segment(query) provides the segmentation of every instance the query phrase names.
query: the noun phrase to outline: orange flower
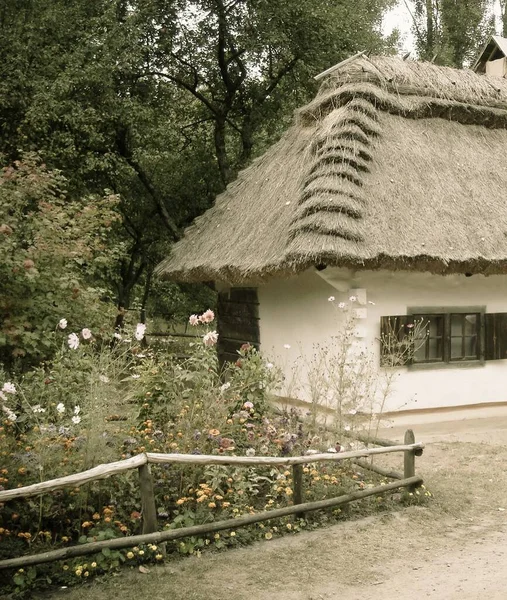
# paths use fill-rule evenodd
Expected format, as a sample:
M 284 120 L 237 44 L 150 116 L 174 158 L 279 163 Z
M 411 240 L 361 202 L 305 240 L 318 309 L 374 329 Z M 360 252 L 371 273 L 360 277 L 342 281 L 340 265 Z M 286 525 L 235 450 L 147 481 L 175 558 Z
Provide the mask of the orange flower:
M 220 431 L 217 429 L 210 429 L 209 431 L 209 435 L 215 437 L 219 436 L 220 435 Z

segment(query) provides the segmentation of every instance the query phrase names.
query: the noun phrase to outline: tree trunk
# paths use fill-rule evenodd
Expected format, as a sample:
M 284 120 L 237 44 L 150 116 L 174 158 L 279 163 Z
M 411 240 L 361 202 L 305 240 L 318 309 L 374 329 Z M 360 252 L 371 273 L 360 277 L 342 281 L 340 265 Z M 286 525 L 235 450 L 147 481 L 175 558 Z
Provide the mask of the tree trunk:
M 220 174 L 224 188 L 230 181 L 230 177 L 231 177 L 229 161 L 226 146 L 226 121 L 222 118 L 216 118 L 215 121 L 214 133 L 215 149 Z
M 242 124 L 241 135 L 241 153 L 238 160 L 238 167 L 241 168 L 245 167 L 251 159 L 254 144 L 253 135 L 253 126 L 252 122 L 251 115 L 247 115 L 244 119 Z
M 430 60 L 434 57 L 435 44 L 434 28 L 433 9 L 433 0 L 426 0 L 426 58 Z

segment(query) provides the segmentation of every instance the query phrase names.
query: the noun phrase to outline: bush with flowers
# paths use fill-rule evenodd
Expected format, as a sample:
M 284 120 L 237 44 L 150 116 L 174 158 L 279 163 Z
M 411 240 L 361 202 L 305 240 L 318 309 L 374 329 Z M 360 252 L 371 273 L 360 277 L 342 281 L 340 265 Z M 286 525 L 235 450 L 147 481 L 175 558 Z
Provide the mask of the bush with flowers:
M 221 370 L 217 358 L 213 311 L 189 317 L 197 336 L 189 343 L 186 358 L 148 347 L 143 342 L 146 327 L 141 323 L 129 330 L 106 337 L 90 328 L 72 331 L 63 317 L 56 328 L 62 346 L 52 361 L 26 372 L 21 378 L 0 380 L 2 421 L 0 429 L 0 489 L 10 489 L 86 470 L 98 464 L 127 458 L 143 452 L 270 456 L 280 456 L 338 450 L 329 446 L 326 431 L 313 427 L 296 411 L 278 411 L 270 401 L 270 394 L 280 385 L 280 372 L 249 344 L 239 350 L 237 361 Z M 140 533 L 142 520 L 138 475 L 136 470 L 106 479 L 32 498 L 6 502 L 0 510 L 0 559 L 41 552 L 45 550 Z M 238 517 L 291 504 L 294 488 L 291 469 L 270 467 L 188 466 L 169 464 L 151 467 L 160 529 L 175 528 Z M 68 585 L 102 574 L 123 565 L 132 567 L 163 560 L 165 551 L 199 555 L 204 549 L 234 546 L 299 530 L 341 515 L 339 508 L 331 513 L 266 522 L 225 533 L 186 538 L 163 549 L 151 545 L 124 550 L 104 550 L 97 555 L 18 570 L 7 584 L 17 598 L 37 587 Z M 304 469 L 306 501 L 321 499 L 371 485 L 353 464 L 308 464 Z

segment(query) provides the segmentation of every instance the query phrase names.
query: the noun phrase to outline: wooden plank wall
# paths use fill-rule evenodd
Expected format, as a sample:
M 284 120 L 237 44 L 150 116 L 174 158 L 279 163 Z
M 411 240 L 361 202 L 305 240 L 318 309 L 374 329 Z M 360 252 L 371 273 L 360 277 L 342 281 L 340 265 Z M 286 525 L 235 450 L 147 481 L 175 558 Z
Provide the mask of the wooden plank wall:
M 220 362 L 231 361 L 235 362 L 238 358 L 237 352 L 243 344 L 248 343 L 259 349 L 260 345 L 259 312 L 259 304 L 256 288 L 232 288 L 227 291 L 219 293 L 218 302 L 217 330 L 219 335 L 218 346 L 218 354 Z

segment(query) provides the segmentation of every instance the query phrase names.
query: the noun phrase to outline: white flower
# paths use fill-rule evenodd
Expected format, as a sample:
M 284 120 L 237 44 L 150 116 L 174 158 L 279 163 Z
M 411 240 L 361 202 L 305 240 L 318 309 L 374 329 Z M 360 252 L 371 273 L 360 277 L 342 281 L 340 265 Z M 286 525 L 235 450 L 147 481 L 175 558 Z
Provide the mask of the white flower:
M 64 404 L 60 402 L 56 407 L 57 410 L 59 414 L 63 414 L 65 412 L 65 408 Z
M 267 363 L 266 366 L 267 369 L 272 369 L 274 367 L 273 363 Z
M 330 453 L 337 453 L 337 452 L 336 448 L 331 447 L 327 449 L 327 452 Z
M 14 423 L 17 419 L 17 415 L 9 408 L 5 406 L 2 405 L 2 409 L 3 411 L 6 415 L 8 419 L 9 420 Z
M 87 328 L 83 328 L 81 332 L 81 336 L 86 340 L 90 339 L 92 336 L 92 332 Z
M 139 379 L 140 377 L 140 375 L 138 374 L 133 374 L 131 377 L 134 379 Z
M 345 431 L 350 431 L 351 429 L 352 428 L 348 425 L 347 424 L 344 428 Z
M 78 337 L 75 333 L 71 333 L 68 337 L 68 342 L 69 348 L 74 350 L 78 348 L 80 343 Z
M 351 409 L 349 412 L 350 415 L 354 415 L 357 414 L 357 410 L 355 409 Z
M 10 382 L 5 382 L 2 388 L 2 392 L 10 394 L 16 394 L 16 388 L 14 384 Z
M 117 332 L 114 332 L 113 335 L 114 338 L 117 339 L 121 340 L 122 338 L 121 334 Z
M 368 301 L 368 304 L 373 305 L 375 305 L 375 302 L 372 301 Z
M 32 407 L 32 411 L 37 414 L 38 413 L 45 413 L 46 411 L 46 409 L 41 407 L 41 406 L 37 404 Z
M 203 337 L 203 341 L 206 346 L 213 346 L 217 343 L 218 339 L 218 333 L 215 331 L 213 331 L 208 333 Z
M 78 405 L 77 404 L 74 408 L 74 415 L 78 415 L 80 412 L 80 406 Z
M 220 388 L 221 391 L 223 392 L 230 388 L 231 386 L 230 382 L 225 382 Z
M 102 374 L 99 375 L 99 380 L 103 383 L 109 383 L 109 381 L 110 381 L 108 377 Z
M 195 326 L 199 325 L 199 319 L 198 315 L 194 314 L 193 314 L 189 317 L 189 321 L 190 325 Z
M 59 321 L 58 326 L 62 330 L 66 328 L 68 323 L 66 319 L 64 318 L 63 318 Z
M 0 399 L 6 402 L 7 402 L 7 396 L 3 393 L 4 392 L 0 390 Z
M 340 302 L 338 305 L 338 308 L 343 309 L 347 306 L 346 305 L 344 302 Z
M 136 327 L 136 330 L 134 335 L 136 339 L 136 340 L 140 341 L 144 338 L 146 329 L 146 324 L 142 323 L 138 323 Z
M 76 415 L 72 417 L 72 422 L 77 425 L 78 424 L 81 422 L 81 418 L 78 416 Z
M 199 318 L 200 323 L 210 323 L 214 320 L 215 316 L 213 310 L 209 309 L 203 313 Z
M 284 348 L 286 349 L 290 349 L 291 348 L 290 344 L 284 344 Z
M 246 451 L 245 455 L 251 457 L 255 456 L 255 449 L 253 448 L 248 448 Z
M 138 358 L 144 358 L 147 356 L 143 353 L 140 353 L 135 356 Z
M 335 301 L 335 297 L 334 296 L 330 296 L 328 299 L 329 302 L 333 302 Z
M 349 301 L 353 302 L 357 301 L 357 297 L 352 295 L 352 296 L 349 297 Z
M 308 449 L 305 453 L 305 455 L 313 455 L 318 454 L 318 451 L 313 449 Z

